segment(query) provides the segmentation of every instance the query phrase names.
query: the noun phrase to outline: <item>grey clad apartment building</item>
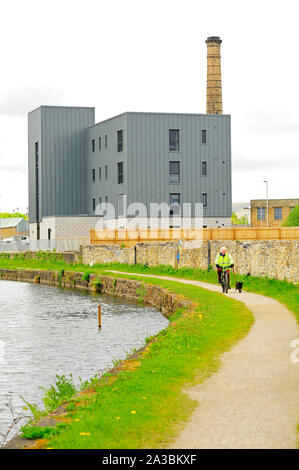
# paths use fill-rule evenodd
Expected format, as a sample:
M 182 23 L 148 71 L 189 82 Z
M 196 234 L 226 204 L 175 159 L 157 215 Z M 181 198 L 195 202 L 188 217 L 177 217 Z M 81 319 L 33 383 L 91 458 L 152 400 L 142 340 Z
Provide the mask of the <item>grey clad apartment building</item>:
M 31 239 L 59 239 L 88 238 L 90 229 L 100 220 L 98 209 L 100 204 L 108 203 L 108 220 L 116 221 L 119 227 L 125 226 L 137 213 L 144 226 L 152 226 L 153 219 L 150 220 L 152 203 L 168 205 L 167 212 L 158 212 L 155 222 L 174 216 L 167 222 L 173 226 L 179 208 L 183 209 L 185 203 L 191 203 L 194 217 L 194 203 L 203 203 L 203 225 L 209 227 L 230 226 L 232 209 L 231 174 L 231 130 L 230 115 L 222 115 L 222 95 L 220 45 L 222 41 L 218 36 L 207 37 L 207 114 L 191 114 L 127 112 L 95 124 L 95 108 L 42 106 L 30 113 L 28 117 L 29 149 L 29 213 L 30 235 Z M 131 205 L 141 203 L 144 210 L 136 212 Z
M 98 204 L 108 202 L 115 208 L 115 218 L 126 216 L 126 207 L 133 203 L 143 203 L 150 215 L 150 203 L 166 203 L 170 205 L 201 202 L 203 206 L 204 225 L 210 227 L 229 226 L 232 208 L 231 183 L 231 135 L 229 115 L 148 113 L 128 112 L 96 124 L 94 122 L 94 108 L 83 108 L 42 106 L 29 114 L 29 218 L 31 238 L 65 238 L 83 236 L 96 224 L 95 210 Z

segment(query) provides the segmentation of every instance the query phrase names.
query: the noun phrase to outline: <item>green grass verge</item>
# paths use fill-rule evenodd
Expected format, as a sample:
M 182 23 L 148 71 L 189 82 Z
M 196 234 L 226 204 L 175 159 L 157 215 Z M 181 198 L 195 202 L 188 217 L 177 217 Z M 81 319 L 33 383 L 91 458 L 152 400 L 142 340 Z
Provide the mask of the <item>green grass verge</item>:
M 106 270 L 110 269 L 135 273 L 164 275 L 182 278 L 197 280 L 215 284 L 217 276 L 214 270 L 202 271 L 198 269 L 186 268 L 175 269 L 170 266 L 159 265 L 161 266 L 151 267 L 140 265 L 129 265 L 117 263 L 105 264 L 91 266 L 80 264 L 68 264 L 62 261 L 57 260 L 48 253 L 40 253 L 40 259 L 27 259 L 24 254 L 16 255 L 8 259 L 6 254 L 0 254 L 0 268 L 9 269 L 48 269 L 60 271 L 63 269 L 91 273 L 102 273 Z M 281 281 L 264 277 L 249 276 L 237 274 L 236 276 L 232 273 L 232 287 L 235 280 L 244 281 L 243 290 L 262 294 L 273 298 L 285 304 L 296 316 L 299 324 L 299 284 L 295 285 L 286 281 Z
M 126 361 L 117 375 L 106 374 L 98 384 L 93 384 L 91 392 L 74 397 L 68 401 L 66 426 L 60 427 L 59 432 L 44 436 L 48 438 L 47 448 L 97 448 L 108 449 L 126 448 L 130 449 L 147 448 L 165 448 L 173 439 L 188 419 L 196 405 L 182 390 L 188 385 L 200 382 L 217 370 L 220 365 L 220 355 L 247 334 L 253 322 L 253 315 L 242 303 L 217 293 L 213 293 L 191 285 L 152 278 L 148 278 L 146 282 L 163 287 L 192 302 L 192 308 L 177 310 L 171 318 L 169 326 L 158 334 L 137 359 Z M 42 263 L 43 269 L 68 270 L 79 270 L 83 272 L 103 272 L 108 266 L 91 267 L 79 265 L 73 266 L 55 261 L 48 260 L 39 262 L 19 259 L 5 260 L 0 258 L 0 268 L 40 269 Z M 138 274 L 132 278 L 143 280 Z
M 62 445 L 63 441 L 72 428 L 74 434 L 78 432 L 81 439 L 73 441 L 73 445 L 89 446 L 93 447 L 96 441 L 100 447 L 105 441 L 108 446 L 135 448 L 142 447 L 162 447 L 161 443 L 167 442 L 176 431 L 178 423 L 188 418 L 194 405 L 186 396 L 181 393 L 182 386 L 197 375 L 201 380 L 207 375 L 217 368 L 217 358 L 222 350 L 216 352 L 218 341 L 222 335 L 223 345 L 223 351 L 245 334 L 252 318 L 245 327 L 246 322 L 237 326 L 235 321 L 230 323 L 235 330 L 232 335 L 227 335 L 219 317 L 215 323 L 215 329 L 211 331 L 211 325 L 206 323 L 207 318 L 204 313 L 200 328 L 208 338 L 211 332 L 217 336 L 217 342 L 213 336 L 209 351 L 202 342 L 197 346 L 204 349 L 200 352 L 201 363 L 195 361 L 196 367 L 192 366 L 192 359 L 189 367 L 189 355 L 193 349 L 184 350 L 184 357 L 188 358 L 186 362 L 182 361 L 184 365 L 188 364 L 187 369 L 178 388 L 173 392 L 172 384 L 165 383 L 165 389 L 160 383 L 161 388 L 157 389 L 157 393 L 146 394 L 146 388 L 142 386 L 143 380 L 146 384 L 146 378 L 137 374 L 144 374 L 143 366 L 152 367 L 145 362 L 150 359 L 154 361 L 157 352 L 154 347 L 150 356 L 142 360 L 142 366 L 132 374 L 119 375 L 117 380 L 122 385 L 112 392 L 112 388 L 105 385 L 100 387 L 100 391 L 97 390 L 88 406 L 100 408 L 100 403 L 107 403 L 111 413 L 110 419 L 108 409 L 104 424 L 101 419 L 101 413 L 96 413 L 102 424 L 96 424 L 95 419 L 92 426 L 103 428 L 105 432 L 109 434 L 116 432 L 118 444 L 111 444 L 111 439 L 95 441 L 91 434 L 80 436 L 83 427 L 92 425 L 84 420 L 72 421 L 71 427 L 52 442 L 59 447 L 67 446 L 72 447 L 68 442 L 68 436 Z M 64 269 L 89 273 L 103 273 L 110 269 L 140 274 L 153 274 L 171 276 L 179 278 L 198 280 L 210 283 L 216 283 L 216 271 L 201 271 L 196 269 L 186 268 L 175 269 L 169 266 L 163 266 L 149 267 L 141 265 L 110 264 L 89 266 L 81 264 L 70 265 L 61 260 L 51 259 L 50 255 L 46 256 L 42 254 L 39 260 L 27 259 L 18 255 L 10 259 L 0 254 L 0 268 L 11 269 L 50 269 L 60 271 Z M 235 279 L 244 281 L 243 289 L 271 297 L 285 304 L 296 316 L 299 323 L 299 285 L 295 285 L 286 281 L 281 281 L 262 277 L 232 275 L 232 286 Z M 163 285 L 178 293 L 200 302 L 203 314 L 206 307 L 211 319 L 215 312 L 210 312 L 209 303 L 202 303 L 202 298 L 196 300 L 196 295 L 202 290 L 192 286 L 180 285 L 176 283 L 163 281 L 155 279 L 147 279 L 146 282 Z M 139 417 L 143 421 L 143 413 L 137 412 L 135 404 L 144 392 L 147 399 L 140 402 L 144 411 L 153 417 L 149 422 L 146 418 L 144 421 L 152 432 L 148 433 L 139 422 Z M 161 410 L 161 422 L 159 416 L 159 412 L 154 411 L 156 406 L 160 409 L 163 393 L 168 395 L 169 401 L 173 406 L 169 407 L 169 417 L 166 409 L 165 416 Z M 123 441 L 126 426 L 132 426 L 137 424 L 136 433 L 142 433 L 145 439 L 134 437 Z M 130 412 L 130 408 L 136 411 L 132 416 L 120 417 L 120 410 Z M 157 379 L 161 373 L 161 369 L 159 374 L 151 377 L 154 389 L 157 385 Z M 164 334 L 160 333 L 158 342 L 163 345 Z M 179 359 L 183 350 L 178 349 L 174 355 Z M 129 392 L 134 399 L 130 400 L 125 389 L 128 384 Z M 83 413 L 84 407 L 76 410 L 76 415 Z M 109 421 L 112 427 L 110 432 L 106 425 Z M 217 294 L 206 293 L 209 299 Z M 162 356 L 157 354 L 157 361 L 163 360 Z M 173 333 L 169 327 L 166 335 L 168 339 L 169 332 Z M 111 418 L 112 412 L 115 416 L 116 423 Z M 138 383 L 131 379 L 138 376 Z M 188 292 L 181 291 L 187 287 Z M 136 392 L 140 391 L 140 395 L 136 396 Z M 195 355 L 200 353 L 195 349 Z M 77 428 L 73 428 L 75 421 Z M 84 437 L 84 443 L 80 442 Z M 94 437 L 99 435 L 95 432 Z M 223 302 L 230 300 L 226 298 Z M 199 325 L 193 327 L 198 329 Z M 201 335 L 201 340 L 205 337 Z M 127 408 L 123 407 L 127 403 Z
M 70 413 L 70 422 L 67 428 L 62 430 L 49 441 L 48 446 L 55 448 L 129 448 L 133 449 L 144 448 L 163 448 L 168 444 L 189 417 L 196 404 L 182 390 L 186 385 L 201 381 L 217 370 L 220 364 L 219 355 L 228 349 L 248 332 L 253 321 L 252 313 L 241 303 L 194 286 L 150 278 L 147 283 L 156 284 L 194 302 L 194 306 L 191 311 L 179 310 L 171 317 L 169 327 L 159 333 L 154 341 L 148 345 L 146 350 L 132 364 L 138 367 L 131 371 L 130 360 L 117 375 L 109 377 L 108 373 L 100 384 L 93 387 L 93 393 L 89 396 L 82 395 L 81 399 L 76 398 L 76 410 Z
M 290 282 L 267 278 L 268 277 L 259 277 L 236 274 L 231 273 L 231 285 L 233 288 L 236 281 L 243 281 L 243 290 L 260 294 L 271 297 L 285 304 L 296 316 L 299 324 L 299 284 L 294 284 Z M 149 267 L 141 265 L 135 265 L 112 264 L 107 266 L 106 269 L 110 269 L 135 273 L 164 275 L 201 281 L 214 284 L 217 284 L 217 276 L 214 270 L 205 271 L 189 268 L 181 268 L 177 269 L 164 265 L 153 267 Z M 102 270 L 105 265 L 101 265 Z

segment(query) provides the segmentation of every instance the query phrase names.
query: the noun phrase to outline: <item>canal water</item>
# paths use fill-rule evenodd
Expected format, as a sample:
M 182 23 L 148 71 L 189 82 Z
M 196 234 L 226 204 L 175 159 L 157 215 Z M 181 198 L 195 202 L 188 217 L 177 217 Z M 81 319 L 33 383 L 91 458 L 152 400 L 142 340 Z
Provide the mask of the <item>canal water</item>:
M 78 384 L 78 376 L 85 380 L 113 366 L 113 359 L 125 358 L 128 352 L 143 345 L 146 337 L 156 334 L 167 326 L 168 320 L 155 309 L 113 297 L 96 294 L 94 295 L 42 285 L 8 281 L 0 281 L 0 432 L 5 433 L 13 420 L 6 403 L 11 400 L 16 411 L 21 411 L 24 404 L 20 398 L 20 394 L 31 403 L 41 404 L 41 399 L 44 394 L 40 387 L 48 387 L 56 382 L 56 374 L 63 375 L 73 374 L 74 382 Z M 97 306 L 101 303 L 102 319 L 102 329 L 98 329 Z

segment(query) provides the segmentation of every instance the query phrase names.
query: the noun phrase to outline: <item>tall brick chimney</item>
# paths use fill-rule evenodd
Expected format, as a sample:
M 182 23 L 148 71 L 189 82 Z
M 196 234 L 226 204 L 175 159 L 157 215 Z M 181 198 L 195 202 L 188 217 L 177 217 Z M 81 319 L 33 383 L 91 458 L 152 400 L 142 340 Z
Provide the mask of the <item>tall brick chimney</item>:
M 206 114 L 222 114 L 222 92 L 221 69 L 221 62 L 220 47 L 222 40 L 218 36 L 207 37 L 206 43 L 207 45 L 207 95 Z

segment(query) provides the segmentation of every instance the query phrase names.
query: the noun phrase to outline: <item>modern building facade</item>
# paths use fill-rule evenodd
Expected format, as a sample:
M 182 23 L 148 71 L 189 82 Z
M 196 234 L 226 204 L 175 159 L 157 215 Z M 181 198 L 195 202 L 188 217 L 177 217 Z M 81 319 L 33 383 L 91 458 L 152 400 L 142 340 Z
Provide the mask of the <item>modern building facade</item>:
M 277 227 L 281 226 L 288 216 L 294 207 L 299 204 L 299 199 L 268 199 L 268 227 Z M 251 216 L 251 227 L 267 227 L 267 199 L 260 199 L 258 200 L 250 200 Z
M 126 220 L 126 207 L 139 202 L 146 208 L 146 215 L 150 216 L 150 203 L 165 203 L 175 208 L 177 203 L 182 207 L 184 203 L 203 203 L 204 226 L 229 226 L 232 208 L 231 181 L 231 132 L 229 115 L 146 113 L 127 112 L 94 125 L 94 108 L 42 107 L 29 114 L 29 212 L 30 232 L 31 238 L 50 237 L 54 217 L 80 216 L 85 218 L 88 227 L 94 228 L 99 204 L 111 203 L 115 211 L 111 218 Z M 130 215 L 136 214 L 133 207 Z
M 86 237 L 86 233 L 105 217 L 110 222 L 116 221 L 118 227 L 126 227 L 137 215 L 144 228 L 160 225 L 176 226 L 178 216 L 194 219 L 196 213 L 195 204 L 201 203 L 203 207 L 203 226 L 210 227 L 230 226 L 232 210 L 231 171 L 231 116 L 222 114 L 222 100 L 220 38 L 214 35 L 207 39 L 207 114 L 150 113 L 127 112 L 95 124 L 95 109 L 91 108 L 42 106 L 28 114 L 29 143 L 28 148 L 29 182 L 29 210 L 30 238 L 67 238 L 71 233 L 72 238 Z M 153 215 L 152 209 L 154 204 L 160 206 Z M 185 212 L 186 203 L 192 206 Z
M 87 159 L 86 155 L 87 143 L 87 128 L 94 123 L 95 109 L 91 108 L 42 106 L 28 114 L 28 164 L 29 186 L 29 213 L 30 235 L 32 239 L 41 239 L 41 230 L 44 239 L 46 231 L 48 238 L 52 237 L 46 226 L 48 217 L 69 216 L 87 214 Z

